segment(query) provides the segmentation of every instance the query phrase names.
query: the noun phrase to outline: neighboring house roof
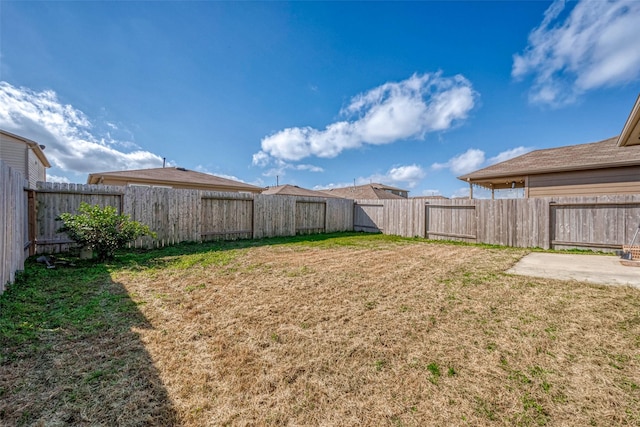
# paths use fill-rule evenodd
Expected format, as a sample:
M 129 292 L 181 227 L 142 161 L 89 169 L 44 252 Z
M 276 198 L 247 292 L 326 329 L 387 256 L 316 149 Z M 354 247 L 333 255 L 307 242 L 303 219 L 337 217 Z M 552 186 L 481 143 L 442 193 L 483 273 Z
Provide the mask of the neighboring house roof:
M 334 195 L 319 191 L 316 191 L 292 185 L 287 184 L 281 185 L 267 188 L 266 190 L 262 191 L 262 194 L 273 195 L 282 195 L 299 196 L 331 198 L 340 198 L 340 196 Z
M 420 199 L 435 200 L 439 200 L 448 199 L 447 197 L 440 195 L 434 195 L 430 196 L 415 196 L 411 198 L 414 199 Z
M 9 132 L 4 130 L 0 129 L 0 133 L 8 137 L 19 141 L 24 143 L 31 148 L 34 153 L 46 168 L 52 167 L 43 151 L 45 149 L 45 145 L 41 145 L 36 142 L 26 138 Z
M 121 185 L 133 184 L 178 186 L 202 189 L 211 189 L 215 191 L 241 191 L 257 193 L 261 192 L 263 188 L 241 182 L 205 173 L 193 171 L 177 167 L 168 167 L 164 168 L 157 168 L 134 170 L 93 173 L 88 175 L 87 184 L 99 184 L 106 180 L 110 182 L 116 181 Z
M 598 142 L 537 150 L 465 175 L 457 177 L 462 180 L 480 184 L 500 179 L 507 179 L 522 178 L 529 175 L 557 172 L 599 169 L 615 167 L 634 166 L 640 165 L 640 145 L 621 148 L 617 146 L 617 136 Z
M 405 190 L 380 184 L 374 183 L 358 186 L 336 188 L 324 190 L 319 190 L 325 193 L 340 197 L 352 199 L 406 199 L 390 191 L 408 192 Z
M 640 143 L 640 95 L 638 95 L 636 101 L 620 135 L 617 140 L 617 145 L 620 147 L 624 146 L 639 145 Z

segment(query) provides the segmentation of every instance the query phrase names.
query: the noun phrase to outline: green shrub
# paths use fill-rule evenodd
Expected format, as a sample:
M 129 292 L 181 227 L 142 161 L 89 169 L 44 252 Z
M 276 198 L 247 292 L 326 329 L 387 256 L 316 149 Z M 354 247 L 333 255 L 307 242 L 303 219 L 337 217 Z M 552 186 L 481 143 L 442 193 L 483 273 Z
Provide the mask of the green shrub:
M 116 250 L 123 247 L 128 243 L 140 237 L 147 235 L 156 237 L 155 233 L 150 230 L 148 226 L 132 220 L 128 215 L 118 214 L 115 208 L 107 205 L 103 208 L 98 205 L 93 206 L 82 201 L 77 214 L 63 213 L 57 219 L 63 222 L 63 226 L 57 231 L 66 233 L 70 238 L 81 246 L 86 246 L 96 250 L 98 262 L 112 259 Z

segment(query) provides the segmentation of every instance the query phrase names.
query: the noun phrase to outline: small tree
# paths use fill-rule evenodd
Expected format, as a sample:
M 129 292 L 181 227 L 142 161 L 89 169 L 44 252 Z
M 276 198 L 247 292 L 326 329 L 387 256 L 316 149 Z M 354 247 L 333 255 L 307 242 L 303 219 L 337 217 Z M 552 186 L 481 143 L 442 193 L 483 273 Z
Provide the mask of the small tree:
M 122 214 L 118 215 L 116 209 L 110 205 L 102 208 L 98 205 L 93 206 L 82 201 L 77 214 L 63 213 L 57 219 L 62 221 L 63 225 L 57 232 L 65 232 L 73 240 L 82 246 L 88 246 L 96 251 L 99 262 L 113 258 L 116 250 L 123 247 L 128 243 L 140 237 L 147 235 L 154 237 L 156 236 L 147 225 L 131 220 L 129 216 Z

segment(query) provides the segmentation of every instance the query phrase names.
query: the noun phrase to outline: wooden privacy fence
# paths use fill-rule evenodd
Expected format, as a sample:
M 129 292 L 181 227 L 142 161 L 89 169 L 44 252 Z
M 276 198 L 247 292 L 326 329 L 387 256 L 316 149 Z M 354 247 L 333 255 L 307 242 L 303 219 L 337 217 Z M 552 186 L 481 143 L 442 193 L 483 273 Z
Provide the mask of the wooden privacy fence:
M 519 247 L 534 247 L 559 249 L 576 248 L 603 250 L 619 249 L 630 242 L 640 223 L 640 194 L 587 197 L 489 200 L 447 199 L 434 201 L 421 199 L 359 200 L 236 193 L 206 192 L 197 190 L 48 183 L 39 183 L 37 190 L 29 190 L 21 174 L 0 163 L 0 294 L 7 283 L 14 280 L 16 271 L 22 269 L 27 254 L 67 251 L 73 244 L 64 234 L 56 233 L 62 224 L 55 219 L 63 212 L 76 212 L 81 202 L 103 206 L 109 205 L 150 227 L 158 236 L 154 239 L 147 237 L 134 242 L 135 247 L 157 247 L 181 242 L 225 239 L 256 238 L 354 230 L 424 238 L 454 240 Z
M 631 240 L 640 222 L 640 195 L 613 195 L 592 197 L 509 199 L 500 200 L 460 199 L 429 201 L 423 199 L 357 200 L 354 206 L 354 230 L 380 232 L 408 237 L 454 240 L 519 247 L 538 247 L 548 249 L 580 248 L 602 250 L 620 249 Z
M 24 262 L 28 254 L 29 243 L 28 232 L 28 197 L 27 182 L 19 171 L 14 170 L 0 160 L 0 294 L 4 291 L 6 284 L 14 281 L 16 271 L 24 269 Z
M 54 253 L 68 250 L 73 244 L 64 234 L 56 233 L 62 224 L 55 219 L 63 212 L 75 213 L 81 202 L 104 206 L 108 205 L 116 207 L 119 213 L 128 214 L 132 219 L 147 225 L 157 234 L 157 238 L 145 237 L 133 243 L 137 247 L 156 247 L 188 241 L 225 240 L 247 238 L 257 238 L 326 232 L 350 231 L 353 225 L 353 201 L 345 199 L 215 192 L 176 189 L 51 183 L 39 183 L 36 195 L 36 230 L 34 238 L 38 253 Z

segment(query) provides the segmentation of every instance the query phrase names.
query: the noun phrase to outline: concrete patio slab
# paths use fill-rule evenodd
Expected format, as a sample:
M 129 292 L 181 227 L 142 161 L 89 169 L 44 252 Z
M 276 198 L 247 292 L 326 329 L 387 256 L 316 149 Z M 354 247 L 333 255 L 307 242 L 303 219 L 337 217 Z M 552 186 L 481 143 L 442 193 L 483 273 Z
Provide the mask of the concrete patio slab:
M 531 253 L 522 258 L 516 265 L 507 271 L 507 273 L 519 275 L 566 280 L 574 280 L 607 285 L 626 285 L 640 289 L 640 267 L 625 266 L 620 263 L 620 258 L 616 256 L 577 254 Z

